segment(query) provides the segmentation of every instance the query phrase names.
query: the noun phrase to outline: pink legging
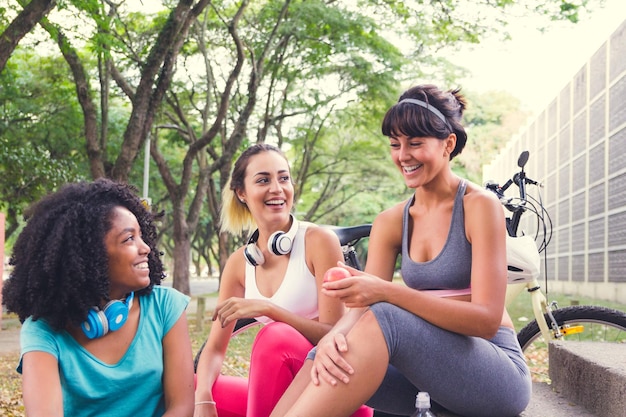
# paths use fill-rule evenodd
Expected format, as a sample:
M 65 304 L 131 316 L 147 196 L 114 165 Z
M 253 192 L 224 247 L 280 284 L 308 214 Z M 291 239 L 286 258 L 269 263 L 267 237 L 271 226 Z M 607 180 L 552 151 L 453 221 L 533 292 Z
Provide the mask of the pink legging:
M 212 389 L 213 397 L 216 402 L 219 417 L 268 417 L 275 406 L 302 366 L 307 354 L 313 346 L 303 335 L 289 325 L 279 322 L 273 322 L 263 327 L 257 335 L 253 344 L 250 363 L 249 379 L 220 375 L 215 382 Z M 373 410 L 365 406 L 361 406 L 351 417 L 369 417 L 373 416 Z

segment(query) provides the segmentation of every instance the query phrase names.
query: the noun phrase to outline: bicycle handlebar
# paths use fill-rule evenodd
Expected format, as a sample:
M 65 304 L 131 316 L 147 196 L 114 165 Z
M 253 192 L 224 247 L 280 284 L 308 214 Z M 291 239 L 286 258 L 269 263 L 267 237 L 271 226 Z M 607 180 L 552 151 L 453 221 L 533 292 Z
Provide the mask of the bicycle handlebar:
M 544 241 L 541 247 L 544 248 L 551 239 L 551 220 L 541 201 L 538 201 L 531 196 L 527 195 L 526 186 L 531 185 L 542 187 L 541 183 L 528 177 L 524 169 L 529 157 L 529 151 L 523 151 L 518 160 L 518 165 L 521 170 L 517 172 L 502 186 L 495 182 L 489 181 L 485 184 L 485 188 L 495 193 L 504 207 L 513 214 L 505 220 L 508 234 L 513 237 L 517 236 L 520 222 L 523 213 L 529 210 L 538 216 L 538 219 L 543 222 L 544 228 Z M 513 184 L 517 185 L 519 192 L 519 197 L 508 197 L 503 193 Z M 546 229 L 546 219 L 550 227 Z M 549 231 L 549 236 L 545 236 L 547 231 Z M 533 202 L 538 203 L 537 208 Z
M 518 160 L 518 165 L 521 169 L 520 171 L 515 173 L 512 178 L 508 179 L 502 187 L 497 183 L 489 181 L 485 184 L 485 187 L 495 193 L 503 204 L 511 211 L 515 213 L 524 207 L 527 200 L 526 185 L 530 185 L 541 186 L 541 184 L 527 176 L 525 172 L 524 167 L 528 160 L 529 156 L 529 151 L 523 151 Z M 512 198 L 505 197 L 504 192 L 513 184 L 517 185 L 519 192 L 519 199 L 522 203 L 515 204 L 511 204 Z

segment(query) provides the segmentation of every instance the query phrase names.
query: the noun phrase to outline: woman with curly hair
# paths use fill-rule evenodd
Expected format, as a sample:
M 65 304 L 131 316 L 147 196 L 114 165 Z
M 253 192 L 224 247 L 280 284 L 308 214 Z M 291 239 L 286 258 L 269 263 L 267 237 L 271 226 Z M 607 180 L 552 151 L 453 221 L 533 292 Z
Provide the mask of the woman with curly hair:
M 48 415 L 85 416 L 190 416 L 193 412 L 193 363 L 185 310 L 190 299 L 176 290 L 159 285 L 163 277 L 163 266 L 156 246 L 157 236 L 153 214 L 146 209 L 131 186 L 104 179 L 68 184 L 34 204 L 26 213 L 27 224 L 15 243 L 10 263 L 14 268 L 3 289 L 3 299 L 8 310 L 17 313 L 21 322 L 21 356 L 17 371 L 21 373 L 25 411 L 30 416 Z

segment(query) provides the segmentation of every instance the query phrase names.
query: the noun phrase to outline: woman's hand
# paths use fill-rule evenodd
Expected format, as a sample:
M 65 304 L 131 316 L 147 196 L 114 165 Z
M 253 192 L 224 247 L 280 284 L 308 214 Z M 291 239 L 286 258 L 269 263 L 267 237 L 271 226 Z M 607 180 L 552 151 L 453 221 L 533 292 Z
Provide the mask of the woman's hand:
M 250 318 L 267 315 L 270 307 L 270 302 L 263 300 L 248 299 L 237 297 L 231 297 L 217 304 L 212 319 L 213 321 L 218 320 L 220 321 L 222 327 L 228 326 L 228 324 L 241 318 Z
M 346 338 L 342 333 L 331 331 L 321 339 L 317 346 L 316 354 L 311 371 L 311 377 L 312 381 L 315 385 L 319 385 L 321 378 L 334 387 L 340 381 L 344 383 L 349 383 L 349 377 L 354 371 L 352 367 L 348 364 L 342 356 L 342 353 L 348 352 L 348 346 Z
M 341 263 L 339 264 L 350 272 L 352 276 L 335 281 L 331 281 L 323 283 L 322 292 L 331 297 L 339 298 L 348 308 L 365 307 L 381 301 L 387 301 L 385 287 L 390 283 L 375 276 L 350 267 Z

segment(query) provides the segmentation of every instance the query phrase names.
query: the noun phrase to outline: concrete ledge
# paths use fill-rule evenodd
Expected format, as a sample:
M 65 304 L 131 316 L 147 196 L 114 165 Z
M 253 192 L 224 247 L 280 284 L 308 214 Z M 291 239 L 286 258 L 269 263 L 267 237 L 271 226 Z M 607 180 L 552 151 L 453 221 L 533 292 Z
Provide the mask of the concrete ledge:
M 569 342 L 552 342 L 549 348 L 550 376 L 553 388 L 571 401 L 580 404 L 597 416 L 606 417 L 626 416 L 626 344 L 617 343 Z

